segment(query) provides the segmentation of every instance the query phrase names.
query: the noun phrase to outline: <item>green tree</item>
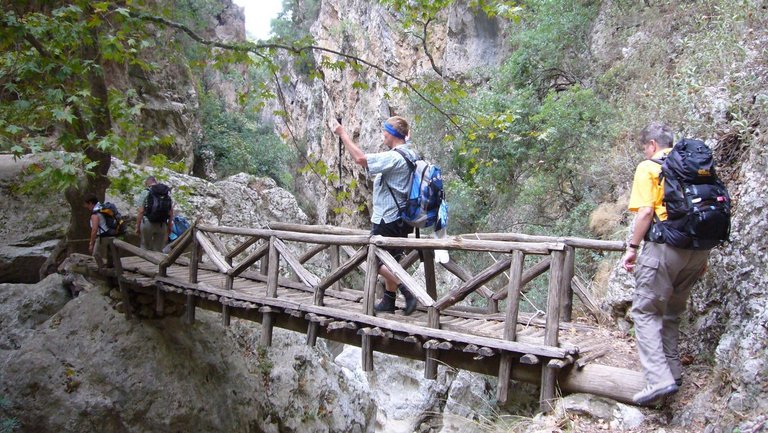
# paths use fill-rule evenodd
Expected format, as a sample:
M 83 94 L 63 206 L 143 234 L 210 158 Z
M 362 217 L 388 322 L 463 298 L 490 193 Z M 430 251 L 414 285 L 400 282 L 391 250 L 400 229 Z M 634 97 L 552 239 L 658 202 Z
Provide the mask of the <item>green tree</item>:
M 292 178 L 290 174 L 291 162 L 294 158 L 293 151 L 273 132 L 273 125 L 257 123 L 249 109 L 242 112 L 227 112 L 216 96 L 209 93 L 201 97 L 201 112 L 203 131 L 203 139 L 199 150 L 212 152 L 216 173 L 224 177 L 242 172 L 260 176 L 267 176 L 273 178 L 283 187 L 291 185 Z
M 453 230 L 464 232 L 484 230 L 487 223 L 494 223 L 494 229 L 520 229 L 520 224 L 527 226 L 526 231 L 538 231 L 537 227 L 543 227 L 547 234 L 566 234 L 582 228 L 589 206 L 578 207 L 582 200 L 592 200 L 591 168 L 599 159 L 600 146 L 611 133 L 607 127 L 612 118 L 609 106 L 588 84 L 588 57 L 585 53 L 589 26 L 598 6 L 597 2 L 537 0 L 525 3 L 525 8 L 516 10 L 510 30 L 513 53 L 500 68 L 475 72 L 488 84 L 464 92 L 451 88 L 454 84 L 441 79 L 420 86 L 424 93 L 431 96 L 433 91 L 443 92 L 435 98 L 456 126 L 417 100 L 415 112 L 421 113 L 419 124 L 428 126 L 414 135 L 436 152 L 453 180 L 448 190 L 452 209 Z M 489 215 L 514 208 L 514 217 L 489 222 Z
M 0 148 L 18 155 L 58 149 L 69 153 L 53 156 L 51 162 L 33 166 L 39 185 L 46 184 L 64 192 L 71 208 L 72 216 L 67 234 L 69 240 L 82 238 L 87 231 L 88 214 L 82 205 L 85 192 L 94 191 L 102 197 L 110 182 L 107 177 L 112 155 L 123 156 L 137 147 L 137 141 L 147 138 L 133 126 L 141 108 L 132 91 L 120 88 L 106 78 L 111 68 L 121 65 L 139 68 L 149 67 L 139 57 L 140 52 L 152 45 L 142 26 L 130 17 L 126 9 L 114 8 L 108 2 L 96 3 L 82 0 L 66 4 L 51 2 L 16 2 L 5 8 L 0 24 Z M 84 251 L 86 244 L 68 244 L 68 251 Z
M 15 2 L 5 7 L 0 23 L 0 148 L 17 156 L 54 151 L 52 162 L 33 165 L 31 188 L 47 186 L 64 192 L 71 209 L 71 219 L 65 243 L 67 252 L 83 252 L 86 244 L 70 242 L 86 237 L 88 216 L 82 205 L 85 193 L 94 192 L 102 198 L 110 183 L 107 175 L 113 156 L 129 159 L 136 154 L 142 144 L 163 142 L 136 125 L 143 106 L 131 88 L 112 79 L 115 70 L 149 71 L 153 66 L 144 60 L 150 51 L 156 56 L 165 49 L 154 42 L 159 35 L 176 34 L 161 44 L 169 47 L 167 53 L 171 57 L 180 49 L 178 35 L 186 35 L 191 43 L 191 53 L 213 66 L 241 63 L 258 65 L 271 73 L 274 79 L 279 81 L 276 59 L 281 52 L 302 59 L 315 50 L 327 54 L 320 66 L 310 65 L 309 78 L 318 77 L 322 68 L 369 68 L 394 79 L 426 100 L 413 83 L 363 58 L 313 45 L 309 38 L 262 43 L 225 43 L 200 36 L 200 15 L 185 16 L 178 8 L 165 8 L 137 1 L 124 2 L 75 0 L 71 2 Z M 196 0 L 194 9 L 216 11 L 212 1 Z

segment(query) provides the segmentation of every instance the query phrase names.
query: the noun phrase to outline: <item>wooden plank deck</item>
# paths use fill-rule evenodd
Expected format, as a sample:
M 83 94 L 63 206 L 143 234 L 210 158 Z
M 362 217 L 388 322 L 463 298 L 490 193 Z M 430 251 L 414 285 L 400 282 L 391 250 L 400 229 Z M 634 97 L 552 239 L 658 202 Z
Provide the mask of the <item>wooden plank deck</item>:
M 512 321 L 508 322 L 507 312 L 490 313 L 476 308 L 460 307 L 444 297 L 438 302 L 422 291 L 419 299 L 430 307 L 420 305 L 412 315 L 404 316 L 400 312 L 371 315 L 364 311 L 373 304 L 364 304 L 367 295 L 361 290 L 319 284 L 316 276 L 308 274 L 296 261 L 290 265 L 307 283 L 270 272 L 269 276 L 247 270 L 248 264 L 228 272 L 246 270 L 230 281 L 222 265 L 217 268 L 210 263 L 196 263 L 193 255 L 191 260 L 173 253 L 168 256 L 144 251 L 120 241 L 120 248 L 132 256 L 120 258 L 119 277 L 122 291 L 130 301 L 132 291 L 156 296 L 156 307 L 161 310 L 165 301 L 185 306 L 187 323 L 194 322 L 195 309 L 201 308 L 221 313 L 223 322 L 228 325 L 231 316 L 262 323 L 262 344 L 270 345 L 273 326 L 307 334 L 307 344 L 314 344 L 317 337 L 363 347 L 363 367 L 369 371 L 373 368 L 373 351 L 425 361 L 425 377 L 434 378 L 439 364 L 504 378 L 541 384 L 541 408 L 549 407 L 556 385 L 564 392 L 587 392 L 630 403 L 632 394 L 642 388 L 644 382 L 640 372 L 594 363 L 603 356 L 613 353 L 604 329 L 580 323 L 564 322 L 537 314 L 516 313 Z M 560 278 L 554 276 L 550 281 L 550 297 L 556 294 Z M 511 327 L 508 323 L 515 323 L 513 338 L 504 339 Z M 500 385 L 499 392 L 504 397 L 508 389 Z M 311 285 L 320 286 L 320 298 Z M 375 264 L 368 255 L 368 270 Z M 450 294 L 460 299 L 465 291 Z M 342 242 L 337 238 L 322 238 L 327 241 Z M 404 300 L 398 299 L 398 307 L 403 308 Z M 365 287 L 373 287 L 369 276 Z M 272 240 L 267 244 L 272 255 Z
M 448 310 L 441 312 L 442 317 L 440 329 L 466 335 L 503 341 L 504 321 L 504 314 L 482 315 Z M 216 271 L 200 268 L 198 275 L 198 284 L 202 290 L 213 289 L 208 291 L 219 296 L 223 294 L 234 300 L 245 301 L 261 300 L 268 304 L 267 283 L 247 278 L 235 278 L 232 291 L 226 290 L 226 275 Z M 517 326 L 517 341 L 526 345 L 546 347 L 544 343 L 544 321 L 530 321 L 530 317 L 521 314 Z M 347 298 L 357 298 L 357 301 L 338 297 L 339 293 L 331 290 L 326 291 L 324 302 L 325 308 L 347 312 L 362 312 L 362 291 L 346 288 L 343 292 Z M 315 307 L 313 304 L 314 296 L 311 288 L 304 286 L 304 290 L 281 285 L 278 289 L 276 299 L 290 303 L 296 310 L 309 312 Z M 578 355 L 580 346 L 584 344 L 584 334 L 597 329 L 581 323 L 577 328 L 564 324 L 560 327 L 568 331 L 561 333 L 560 347 L 568 354 L 572 356 Z M 375 316 L 384 320 L 428 328 L 428 313 L 422 308 L 418 308 L 411 316 L 403 316 L 399 310 L 394 313 L 379 313 Z M 123 271 L 152 279 L 157 273 L 157 266 L 137 256 L 122 258 Z M 167 287 L 169 280 L 178 281 L 181 288 L 189 278 L 189 267 L 175 264 L 167 269 L 167 279 L 162 280 Z M 404 301 L 398 297 L 397 303 L 400 308 L 404 307 Z

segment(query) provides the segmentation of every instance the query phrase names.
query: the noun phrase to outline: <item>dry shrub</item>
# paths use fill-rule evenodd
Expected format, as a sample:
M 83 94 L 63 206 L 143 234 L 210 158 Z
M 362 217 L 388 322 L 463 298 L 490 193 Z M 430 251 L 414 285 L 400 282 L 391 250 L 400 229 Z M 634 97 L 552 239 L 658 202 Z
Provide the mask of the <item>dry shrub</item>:
M 628 203 L 628 196 L 622 195 L 616 202 L 610 203 L 602 203 L 594 210 L 590 216 L 590 230 L 596 235 L 602 238 L 613 238 L 615 234 L 622 228 Z
M 610 254 L 598 264 L 598 268 L 593 278 L 591 286 L 593 295 L 598 299 L 604 299 L 607 294 L 609 281 L 617 259 L 614 255 Z

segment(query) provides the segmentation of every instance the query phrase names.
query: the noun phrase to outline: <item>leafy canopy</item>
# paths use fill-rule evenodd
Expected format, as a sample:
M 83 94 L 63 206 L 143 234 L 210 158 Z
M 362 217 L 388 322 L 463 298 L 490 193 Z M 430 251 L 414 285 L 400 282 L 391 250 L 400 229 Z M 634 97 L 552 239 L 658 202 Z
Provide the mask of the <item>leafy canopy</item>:
M 98 153 L 129 157 L 142 145 L 158 144 L 163 140 L 137 127 L 142 106 L 134 90 L 113 84 L 105 85 L 105 77 L 114 64 L 147 71 L 153 67 L 142 59 L 141 52 L 155 46 L 146 28 L 130 18 L 125 8 L 110 9 L 109 2 L 77 1 L 48 11 L 8 10 L 0 19 L 0 149 L 18 156 L 50 150 L 82 153 L 85 157 L 73 156 L 43 170 L 44 178 L 51 180 L 54 187 L 61 190 L 75 183 L 77 168 L 90 172 L 96 167 L 93 155 Z

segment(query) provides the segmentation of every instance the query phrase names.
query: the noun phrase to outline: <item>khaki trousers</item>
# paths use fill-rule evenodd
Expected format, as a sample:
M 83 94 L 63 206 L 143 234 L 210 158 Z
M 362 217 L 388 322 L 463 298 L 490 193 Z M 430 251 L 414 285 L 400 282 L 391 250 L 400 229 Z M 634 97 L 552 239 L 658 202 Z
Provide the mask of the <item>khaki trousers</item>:
M 145 216 L 142 221 L 141 230 L 141 237 L 140 244 L 141 248 L 152 251 L 162 251 L 167 242 L 168 234 L 167 224 L 163 222 L 150 222 Z
M 110 248 L 115 238 L 111 236 L 104 236 L 102 237 L 97 237 L 94 243 L 94 247 L 93 256 L 99 268 L 108 267 L 113 267 L 113 258 L 111 254 Z
M 631 309 L 631 315 L 635 325 L 635 333 L 640 360 L 648 383 L 654 385 L 665 385 L 670 384 L 682 377 L 682 367 L 678 350 L 679 327 L 681 315 L 685 310 L 692 287 L 704 270 L 709 254 L 709 250 L 686 250 L 651 242 L 646 242 L 638 259 L 635 272 L 636 288 Z

